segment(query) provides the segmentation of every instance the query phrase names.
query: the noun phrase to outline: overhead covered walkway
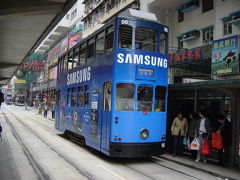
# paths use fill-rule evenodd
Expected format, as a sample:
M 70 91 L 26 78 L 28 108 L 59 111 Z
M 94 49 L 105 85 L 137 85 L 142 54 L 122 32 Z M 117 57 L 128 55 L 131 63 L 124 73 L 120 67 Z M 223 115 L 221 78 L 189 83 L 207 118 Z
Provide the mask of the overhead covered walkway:
M 16 0 L 1 0 L 0 3 L 0 69 L 0 86 L 6 84 L 11 78 L 16 71 L 21 62 L 39 46 L 39 45 L 64 16 L 67 12 L 74 4 L 77 0 L 36 0 L 38 1 L 30 0 L 26 0 L 22 1 Z

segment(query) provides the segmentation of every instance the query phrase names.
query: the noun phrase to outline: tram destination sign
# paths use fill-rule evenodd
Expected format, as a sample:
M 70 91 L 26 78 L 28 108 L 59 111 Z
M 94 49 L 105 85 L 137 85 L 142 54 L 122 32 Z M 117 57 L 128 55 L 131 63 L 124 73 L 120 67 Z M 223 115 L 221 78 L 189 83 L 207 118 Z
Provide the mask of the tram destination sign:
M 207 45 L 203 46 L 190 49 L 181 50 L 180 52 L 176 53 L 170 55 L 169 60 L 169 66 L 172 66 L 180 64 L 189 63 L 194 61 L 200 61 L 208 59 L 212 58 L 211 57 L 211 45 Z

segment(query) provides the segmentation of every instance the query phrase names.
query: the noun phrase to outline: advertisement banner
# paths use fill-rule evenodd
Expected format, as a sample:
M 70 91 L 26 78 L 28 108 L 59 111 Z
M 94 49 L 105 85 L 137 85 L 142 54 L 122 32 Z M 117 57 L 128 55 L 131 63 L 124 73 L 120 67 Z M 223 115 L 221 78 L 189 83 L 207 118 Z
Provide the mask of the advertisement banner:
M 239 73 L 239 48 L 238 35 L 234 36 L 233 36 L 218 40 L 212 42 L 212 67 L 211 72 L 213 76 L 216 75 L 220 75 L 235 74 Z

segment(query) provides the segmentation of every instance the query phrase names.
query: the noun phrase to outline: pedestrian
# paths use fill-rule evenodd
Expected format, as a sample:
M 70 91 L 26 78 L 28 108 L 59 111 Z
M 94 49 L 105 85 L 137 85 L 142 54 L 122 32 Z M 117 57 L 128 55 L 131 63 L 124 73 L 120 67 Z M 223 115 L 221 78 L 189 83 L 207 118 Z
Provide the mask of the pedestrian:
M 52 119 L 56 118 L 55 117 L 55 101 L 52 101 L 50 106 L 51 108 L 52 115 Z
M 186 118 L 184 118 L 181 112 L 178 112 L 176 116 L 173 121 L 171 128 L 171 133 L 173 137 L 173 149 L 172 156 L 175 157 L 177 155 L 182 155 L 183 147 L 183 140 L 184 136 L 186 136 L 188 129 L 188 124 Z
M 231 112 L 229 110 L 226 115 L 225 119 L 231 123 L 232 118 L 231 117 Z
M 230 151 L 229 149 L 231 145 L 232 131 L 231 133 L 232 129 L 231 122 L 228 121 L 224 116 L 225 115 L 220 114 L 217 119 L 219 124 L 218 126 L 217 133 L 220 133 L 222 138 L 222 149 L 219 149 L 218 152 L 219 161 L 220 165 L 224 166 L 228 163 L 228 159 Z
M 202 156 L 203 162 L 206 163 L 206 155 L 201 155 L 201 151 L 202 145 L 206 139 L 207 141 L 211 134 L 211 125 L 210 121 L 206 116 L 206 111 L 202 110 L 199 113 L 199 118 L 196 123 L 195 136 L 196 137 L 197 137 L 199 144 L 199 149 L 197 155 L 197 157 L 195 161 L 198 162 L 201 160 L 201 156 Z
M 44 116 L 47 117 L 48 110 L 48 106 L 47 101 L 44 105 Z
M 2 142 L 2 133 L 1 135 L 2 131 L 2 127 L 0 123 L 0 138 Z
M 191 143 L 194 139 L 195 137 L 196 125 L 198 117 L 199 116 L 195 113 L 189 113 L 189 123 L 188 134 L 189 142 Z M 195 150 L 190 150 L 191 154 L 191 157 L 195 159 L 196 159 L 197 154 Z
M 1 105 L 4 101 L 4 93 L 3 95 L 1 88 L 0 90 L 0 108 L 1 110 Z

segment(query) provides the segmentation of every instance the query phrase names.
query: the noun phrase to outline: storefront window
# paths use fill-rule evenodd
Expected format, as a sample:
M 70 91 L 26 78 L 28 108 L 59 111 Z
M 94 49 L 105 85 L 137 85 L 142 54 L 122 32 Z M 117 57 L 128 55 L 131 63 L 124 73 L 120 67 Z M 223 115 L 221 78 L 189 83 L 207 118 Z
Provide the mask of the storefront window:
M 124 83 L 118 83 L 116 89 L 116 110 L 121 111 L 133 111 L 134 109 L 134 100 L 135 86 L 134 84 Z

